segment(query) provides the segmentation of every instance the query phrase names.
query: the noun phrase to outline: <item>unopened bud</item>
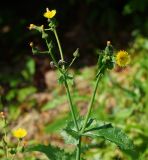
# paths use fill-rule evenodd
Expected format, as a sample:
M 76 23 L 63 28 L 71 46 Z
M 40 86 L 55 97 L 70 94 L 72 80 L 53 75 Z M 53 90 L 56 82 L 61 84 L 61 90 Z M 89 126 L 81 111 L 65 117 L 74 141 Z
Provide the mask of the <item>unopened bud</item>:
M 79 57 L 79 48 L 77 48 L 73 54 L 74 57 Z
M 50 11 L 49 10 L 48 6 L 46 9 L 46 12 Z
M 29 29 L 30 30 L 35 29 L 36 25 L 32 24 L 30 24 Z
M 53 61 L 51 61 L 50 64 L 50 66 L 52 69 L 55 68 L 55 65 Z
M 66 62 L 62 60 L 59 60 L 58 65 L 64 65 Z
M 34 43 L 33 45 L 33 42 L 31 42 L 29 43 L 30 47 L 33 47 Z
M 105 49 L 105 53 L 108 55 L 113 55 L 114 50 L 113 52 L 113 46 L 112 46 L 110 41 L 107 41 L 107 45 Z
M 111 45 L 111 42 L 109 41 L 107 41 L 107 46 Z

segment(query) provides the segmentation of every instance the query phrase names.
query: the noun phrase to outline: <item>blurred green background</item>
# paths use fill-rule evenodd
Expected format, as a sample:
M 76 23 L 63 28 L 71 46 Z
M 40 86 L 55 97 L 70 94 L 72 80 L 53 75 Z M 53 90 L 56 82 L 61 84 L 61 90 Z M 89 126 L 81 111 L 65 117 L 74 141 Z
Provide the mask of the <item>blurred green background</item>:
M 116 68 L 113 72 L 106 74 L 101 83 L 96 100 L 94 117 L 101 120 L 110 122 L 124 129 L 134 141 L 136 149 L 139 154 L 139 160 L 146 160 L 148 156 L 147 141 L 148 143 L 148 126 L 146 122 L 148 122 L 148 102 L 147 104 L 148 95 L 148 14 L 147 10 L 148 6 L 148 0 L 105 0 L 101 1 L 97 0 L 71 0 L 59 1 L 53 0 L 31 1 L 3 1 L 0 7 L 0 76 L 0 91 L 1 97 L 0 110 L 8 112 L 8 119 L 10 123 L 10 129 L 17 125 L 24 125 L 27 129 L 31 128 L 28 138 L 30 142 L 34 139 L 38 144 L 43 142 L 61 146 L 66 148 L 60 136 L 59 131 L 65 124 L 65 120 L 70 119 L 66 98 L 62 87 L 57 84 L 56 71 L 51 70 L 49 57 L 44 55 L 33 56 L 28 42 L 32 41 L 40 48 L 44 50 L 45 46 L 41 40 L 40 35 L 36 32 L 29 31 L 28 27 L 31 22 L 37 25 L 45 24 L 47 20 L 43 17 L 46 7 L 57 10 L 56 18 L 59 24 L 57 29 L 63 48 L 66 59 L 69 63 L 72 57 L 72 54 L 76 48 L 80 49 L 80 59 L 75 63 L 71 72 L 76 72 L 76 87 L 71 88 L 73 95 L 75 104 L 79 109 L 82 115 L 85 113 L 88 99 L 94 85 L 93 78 L 95 71 L 95 65 L 97 61 L 97 54 L 100 49 L 104 49 L 107 40 L 111 41 L 116 50 L 123 49 L 127 50 L 132 57 L 132 61 L 129 67 L 125 69 Z M 102 140 L 96 140 L 92 142 L 95 145 L 85 152 L 89 160 L 101 159 L 106 160 L 120 160 L 132 159 L 132 156 L 121 152 L 116 146 Z M 26 159 L 31 159 L 31 155 L 26 155 Z M 1 158 L 3 154 L 1 150 L 0 154 Z M 38 124 L 34 127 L 31 127 L 35 124 Z

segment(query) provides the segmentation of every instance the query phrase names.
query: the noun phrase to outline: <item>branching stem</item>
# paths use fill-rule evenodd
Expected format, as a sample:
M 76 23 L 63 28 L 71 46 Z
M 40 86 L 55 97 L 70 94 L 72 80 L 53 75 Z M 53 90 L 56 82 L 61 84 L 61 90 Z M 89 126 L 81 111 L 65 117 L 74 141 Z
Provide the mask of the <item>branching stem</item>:
M 46 43 L 48 47 L 50 54 L 51 57 L 58 69 L 64 77 L 65 79 L 65 84 L 64 82 L 65 86 L 67 95 L 69 102 L 71 112 L 74 123 L 77 130 L 78 132 L 79 130 L 79 129 L 75 113 L 74 109 L 74 105 L 73 105 L 71 96 L 69 88 L 65 74 L 65 67 L 63 64 L 63 69 L 62 69 L 59 67 L 57 62 L 54 56 L 50 50 L 49 45 L 47 40 L 46 38 Z M 57 34 L 56 29 L 53 30 L 53 31 L 57 42 L 61 58 L 62 61 L 64 61 L 64 58 L 61 45 Z

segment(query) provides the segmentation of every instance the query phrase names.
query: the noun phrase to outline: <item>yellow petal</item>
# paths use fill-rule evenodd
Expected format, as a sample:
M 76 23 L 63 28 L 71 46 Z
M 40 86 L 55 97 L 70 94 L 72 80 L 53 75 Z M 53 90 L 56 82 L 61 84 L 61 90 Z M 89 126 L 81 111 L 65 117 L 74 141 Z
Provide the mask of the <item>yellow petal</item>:
M 119 51 L 116 56 L 116 62 L 119 66 L 123 67 L 129 64 L 130 62 L 130 58 L 129 54 L 125 51 Z
M 45 12 L 43 16 L 46 18 L 50 19 L 54 17 L 56 13 L 56 10 L 49 11 L 49 10 Z
M 18 129 L 12 131 L 13 136 L 17 138 L 22 138 L 26 136 L 27 135 L 27 131 L 26 130 L 22 128 L 18 128 Z

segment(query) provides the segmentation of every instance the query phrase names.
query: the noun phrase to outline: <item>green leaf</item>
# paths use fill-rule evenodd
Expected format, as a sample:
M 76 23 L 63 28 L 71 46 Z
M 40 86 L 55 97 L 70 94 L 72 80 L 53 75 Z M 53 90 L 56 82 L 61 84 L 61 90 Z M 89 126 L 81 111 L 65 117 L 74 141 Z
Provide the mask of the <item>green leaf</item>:
M 32 75 L 34 75 L 35 71 L 35 61 L 32 59 L 28 59 L 28 60 L 26 64 L 26 69 L 27 69 L 29 74 Z
M 58 83 L 62 85 L 63 83 L 64 85 L 65 79 L 63 75 L 62 75 L 61 75 L 58 80 Z
M 112 128 L 112 127 L 111 123 L 107 123 L 100 121 L 99 121 L 95 119 L 90 118 L 88 121 L 87 126 L 86 124 L 85 132 L 87 132 L 97 130 L 108 128 Z
M 66 74 L 66 78 L 68 82 L 68 84 L 73 85 L 74 83 L 74 78 L 72 74 Z
M 67 119 L 70 119 L 70 115 L 63 116 L 63 114 L 61 118 L 61 116 L 59 116 L 50 124 L 49 124 L 45 127 L 45 131 L 48 133 L 53 133 L 54 131 L 54 133 L 60 130 L 64 127 L 65 127 L 65 123 Z
M 50 109 L 52 109 L 61 105 L 67 101 L 67 96 L 65 95 L 61 95 L 63 96 L 58 96 L 53 99 L 53 100 L 48 102 L 44 105 L 42 107 L 44 111 Z
M 61 150 L 60 148 L 54 147 L 50 145 L 47 146 L 43 145 L 38 145 L 34 146 L 30 146 L 30 147 L 26 149 L 26 152 L 36 151 L 44 153 L 48 158 L 50 160 L 74 160 L 74 154 L 70 154 L 63 151 L 65 150 Z
M 43 31 L 42 34 L 42 38 L 45 39 L 48 37 L 48 34 Z
M 73 78 L 74 78 L 72 74 L 67 74 L 66 77 L 68 80 L 73 80 Z
M 17 89 L 13 89 L 9 90 L 9 91 L 6 96 L 6 100 L 9 101 L 10 101 L 15 98 L 15 97 L 17 93 Z
M 120 147 L 121 149 L 126 150 L 133 150 L 134 148 L 132 141 L 128 138 L 128 137 L 122 130 L 118 128 L 113 128 L 114 127 L 110 128 L 105 128 L 88 132 L 83 135 L 87 136 L 92 137 L 92 138 L 101 137 L 114 143 Z
M 76 144 L 78 144 L 79 134 L 77 131 L 77 130 L 74 123 L 72 122 L 74 121 L 69 121 L 68 123 L 67 121 L 67 126 L 66 127 L 61 133 L 61 134 L 65 141 L 65 143 L 70 144 L 78 145 Z M 83 120 L 81 116 L 77 121 L 79 127 L 83 126 L 82 125 L 82 120 Z
M 67 121 L 67 125 L 66 127 L 61 133 L 61 134 L 63 137 L 65 141 L 65 143 L 70 144 L 72 144 L 77 145 L 78 143 L 79 138 L 80 134 L 81 133 L 78 133 L 74 123 L 73 121 L 69 121 L 68 123 Z M 77 122 L 80 130 L 82 128 L 84 119 L 83 117 L 79 117 L 79 120 L 78 118 Z M 89 127 L 92 123 L 94 120 L 95 119 L 90 119 L 88 122 L 87 127 Z M 93 126 L 94 128 L 94 125 Z
M 78 139 L 77 139 L 69 132 L 66 131 L 68 130 L 63 130 L 61 133 L 62 136 L 66 144 L 70 144 L 77 145 L 78 143 Z
M 36 88 L 32 86 L 28 86 L 30 87 L 20 88 L 22 89 L 18 90 L 17 95 L 17 100 L 20 102 L 24 101 L 28 96 L 36 92 Z
M 70 121 L 67 125 L 65 129 L 63 130 L 61 134 L 63 137 L 65 141 L 65 143 L 69 144 L 73 144 L 77 145 L 78 143 L 79 138 L 79 134 L 76 129 L 74 124 L 73 121 Z

